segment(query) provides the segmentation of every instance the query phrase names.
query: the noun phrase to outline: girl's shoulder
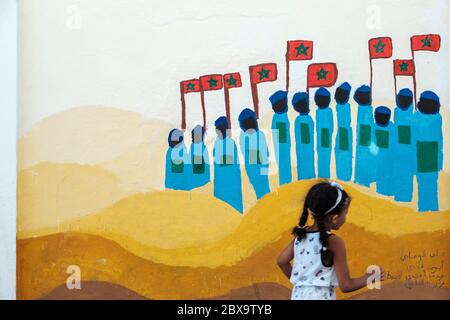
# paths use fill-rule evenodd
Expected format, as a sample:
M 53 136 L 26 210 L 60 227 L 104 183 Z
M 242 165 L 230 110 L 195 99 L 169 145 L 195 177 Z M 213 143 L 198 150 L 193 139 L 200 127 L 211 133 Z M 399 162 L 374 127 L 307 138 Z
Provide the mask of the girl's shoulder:
M 337 235 L 332 233 L 330 233 L 328 239 L 328 243 L 329 247 L 332 251 L 341 249 L 345 249 L 345 243 L 344 239 Z

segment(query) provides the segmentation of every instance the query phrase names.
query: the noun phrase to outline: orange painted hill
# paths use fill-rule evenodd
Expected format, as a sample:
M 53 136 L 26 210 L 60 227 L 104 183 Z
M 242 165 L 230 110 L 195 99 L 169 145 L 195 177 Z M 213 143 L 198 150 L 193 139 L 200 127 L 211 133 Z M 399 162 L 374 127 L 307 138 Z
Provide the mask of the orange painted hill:
M 293 239 L 289 232 L 284 232 L 278 239 L 257 250 L 247 257 L 241 252 L 242 260 L 231 266 L 220 266 L 215 268 L 170 266 L 145 260 L 130 253 L 114 242 L 97 236 L 73 233 L 52 235 L 43 237 L 18 241 L 17 273 L 18 299 L 35 299 L 43 296 L 65 282 L 67 278 L 66 270 L 69 265 L 80 265 L 83 281 L 102 281 L 123 286 L 145 297 L 153 299 L 194 299 L 215 297 L 227 294 L 232 290 L 263 282 L 271 282 L 290 287 L 288 280 L 282 275 L 275 262 L 279 253 Z M 399 280 L 405 288 L 420 287 L 424 283 L 449 288 L 449 276 L 446 267 L 450 261 L 448 250 L 449 230 L 404 235 L 393 238 L 385 235 L 370 233 L 348 222 L 338 234 L 346 240 L 350 267 L 354 276 L 364 273 L 369 265 L 382 264 L 388 275 L 387 283 Z M 338 294 L 338 298 L 348 298 L 359 292 L 347 294 Z M 423 263 L 417 260 L 422 255 Z M 239 247 L 234 246 L 235 250 L 239 251 Z M 424 274 L 423 278 L 416 278 Z

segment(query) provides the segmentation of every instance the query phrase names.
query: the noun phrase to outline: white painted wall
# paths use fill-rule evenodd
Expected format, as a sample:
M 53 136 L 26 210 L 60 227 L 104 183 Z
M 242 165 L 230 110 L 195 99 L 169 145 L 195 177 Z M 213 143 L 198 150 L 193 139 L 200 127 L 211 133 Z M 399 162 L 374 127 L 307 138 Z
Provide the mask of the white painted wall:
M 0 148 L 1 152 L 0 163 L 0 299 L 15 299 L 16 295 L 16 215 L 16 97 L 17 25 L 16 0 L 1 0 L 0 3 Z
M 441 49 L 438 53 L 422 52 L 416 54 L 417 82 L 419 92 L 427 89 L 434 90 L 440 95 L 444 109 L 449 107 L 450 93 L 448 86 L 450 73 L 449 0 L 276 0 L 169 0 L 20 0 L 20 49 L 19 136 L 26 134 L 38 121 L 55 113 L 79 106 L 96 104 L 134 111 L 179 125 L 180 121 L 179 81 L 211 73 L 241 72 L 244 87 L 232 90 L 231 97 L 232 116 L 235 126 L 238 113 L 244 107 L 252 106 L 248 72 L 248 65 L 267 62 L 277 62 L 279 70 L 279 81 L 259 85 L 261 116 L 272 113 L 267 99 L 274 91 L 285 87 L 285 68 L 284 57 L 287 40 L 308 39 L 315 41 L 313 62 L 336 61 L 339 69 L 338 83 L 348 81 L 355 87 L 369 82 L 369 71 L 367 42 L 370 37 L 391 36 L 394 44 L 393 59 L 410 59 L 410 35 L 438 32 L 442 37 Z M 391 58 L 374 61 L 374 100 L 394 101 Z M 208 124 L 224 112 L 223 92 L 219 91 L 206 93 Z M 291 92 L 305 89 L 305 72 L 307 63 L 293 62 L 291 66 Z M 198 93 L 187 96 L 188 125 L 201 121 Z M 411 77 L 403 77 L 399 82 L 399 87 L 412 85 Z

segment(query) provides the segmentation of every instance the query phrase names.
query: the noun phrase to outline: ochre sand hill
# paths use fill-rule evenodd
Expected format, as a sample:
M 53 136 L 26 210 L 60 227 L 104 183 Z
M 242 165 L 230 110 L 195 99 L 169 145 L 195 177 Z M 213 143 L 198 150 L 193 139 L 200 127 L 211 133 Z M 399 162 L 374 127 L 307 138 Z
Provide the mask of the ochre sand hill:
M 68 276 L 66 272 L 68 265 L 80 265 L 82 281 L 100 281 L 122 286 L 144 297 L 154 299 L 188 299 L 211 298 L 225 295 L 234 290 L 260 283 L 272 282 L 290 288 L 290 284 L 278 268 L 275 262 L 279 253 L 292 239 L 288 230 L 277 240 L 268 244 L 231 266 L 220 266 L 215 268 L 201 267 L 185 267 L 169 266 L 145 260 L 130 253 L 114 242 L 97 236 L 72 233 L 54 235 L 18 241 L 17 280 L 18 299 L 36 299 L 44 296 L 65 283 Z M 388 273 L 388 280 L 383 284 L 388 284 L 394 280 L 408 290 L 421 288 L 428 282 L 436 286 L 449 288 L 449 277 L 447 267 L 450 261 L 447 250 L 449 231 L 439 231 L 406 235 L 391 238 L 385 235 L 378 235 L 367 232 L 361 228 L 347 223 L 339 233 L 346 240 L 350 267 L 354 276 L 365 272 L 368 265 L 381 264 Z M 423 281 L 412 282 L 411 277 L 421 274 L 423 270 L 410 271 L 408 267 L 417 265 L 404 260 L 405 255 L 418 254 L 429 251 L 447 254 L 443 256 L 437 256 L 431 259 L 425 258 L 424 262 L 429 274 Z M 338 298 L 348 298 L 358 293 L 344 294 L 338 292 Z
M 46 300 L 142 300 L 146 298 L 124 287 L 105 282 L 88 282 L 82 282 L 80 290 L 69 290 L 65 284 L 57 287 L 48 294 L 44 295 L 39 299 Z M 450 297 L 450 290 L 445 288 L 438 288 L 426 285 L 409 288 L 400 282 L 383 285 L 379 290 L 369 290 L 347 298 L 353 300 L 448 300 Z M 259 283 L 250 286 L 232 290 L 228 294 L 205 299 L 208 300 L 289 300 L 291 296 L 291 290 L 281 285 L 272 283 Z

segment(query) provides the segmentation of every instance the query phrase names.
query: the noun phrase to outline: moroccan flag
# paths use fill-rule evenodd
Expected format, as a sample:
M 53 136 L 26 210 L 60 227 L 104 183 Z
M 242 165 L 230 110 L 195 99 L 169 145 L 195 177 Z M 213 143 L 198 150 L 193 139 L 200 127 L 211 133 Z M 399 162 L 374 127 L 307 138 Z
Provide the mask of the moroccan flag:
M 392 39 L 389 37 L 381 37 L 379 38 L 373 38 L 369 40 L 369 49 L 370 59 L 389 58 L 392 56 L 393 49 L 392 44 Z
M 288 41 L 287 52 L 287 60 L 311 60 L 313 57 L 313 41 L 303 40 L 295 40 L 291 41 Z
M 398 59 L 393 61 L 394 71 L 394 75 L 397 76 L 410 76 L 414 75 L 415 71 L 414 59 L 413 61 L 412 59 L 406 60 L 402 60 Z
M 200 90 L 200 81 L 197 79 L 192 79 L 190 80 L 186 80 L 181 82 L 180 85 L 182 93 L 183 94 L 194 92 L 199 92 Z
M 242 83 L 240 73 L 236 72 L 238 73 L 233 73 L 225 74 L 223 77 L 224 87 L 228 89 L 231 88 L 241 87 L 242 85 Z
M 207 91 L 216 90 L 222 89 L 223 87 L 222 75 L 216 74 L 212 74 L 214 75 L 209 75 L 201 76 L 200 79 L 201 87 L 203 91 Z
M 262 82 L 273 81 L 277 80 L 277 65 L 274 63 L 265 63 L 267 64 L 262 64 L 251 66 L 249 67 L 251 84 L 257 84 Z
M 411 37 L 411 50 L 414 51 L 439 51 L 440 47 L 441 40 L 440 35 L 434 34 L 430 34 L 426 35 L 416 35 Z
M 337 80 L 338 72 L 337 67 L 335 63 L 315 63 L 308 66 L 307 77 L 307 85 L 309 88 L 314 87 L 328 87 L 334 85 Z

